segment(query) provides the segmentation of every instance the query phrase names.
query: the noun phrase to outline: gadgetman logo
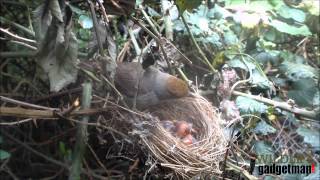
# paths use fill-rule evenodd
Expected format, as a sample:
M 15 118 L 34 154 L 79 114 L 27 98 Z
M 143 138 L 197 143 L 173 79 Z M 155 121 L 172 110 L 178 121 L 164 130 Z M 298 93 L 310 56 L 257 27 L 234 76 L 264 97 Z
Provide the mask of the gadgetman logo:
M 267 155 L 259 155 L 257 158 L 259 164 L 264 164 L 262 165 L 257 165 L 258 173 L 259 175 L 268 174 L 274 174 L 278 175 L 285 174 L 303 174 L 308 175 L 312 173 L 315 173 L 315 164 L 311 163 L 307 163 L 303 160 L 292 157 L 285 155 L 276 158 L 272 155 L 271 155 L 265 154 Z

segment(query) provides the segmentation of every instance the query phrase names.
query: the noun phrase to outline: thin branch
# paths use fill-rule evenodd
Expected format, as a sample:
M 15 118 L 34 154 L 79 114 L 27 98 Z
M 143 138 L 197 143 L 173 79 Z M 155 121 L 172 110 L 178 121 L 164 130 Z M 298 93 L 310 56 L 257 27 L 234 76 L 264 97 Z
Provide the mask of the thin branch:
M 160 34 L 156 27 L 155 26 L 150 19 L 150 18 L 145 11 L 143 6 L 141 4 L 139 5 L 139 9 L 142 13 L 142 14 L 145 18 L 148 23 L 155 34 L 156 36 L 160 36 Z
M 3 58 L 10 58 L 25 57 L 35 57 L 36 53 L 35 51 L 18 51 L 12 52 L 8 51 L 10 52 L 0 52 L 0 57 Z
M 35 37 L 35 32 L 34 32 L 31 30 L 15 22 L 13 22 L 1 16 L 0 15 L 0 20 L 3 24 L 4 23 L 11 25 L 20 30 L 21 30 L 29 35 L 33 37 Z
M 35 47 L 26 43 L 19 41 L 13 40 L 8 41 L 11 43 L 15 43 L 16 44 L 21 45 L 32 50 L 35 50 L 36 52 L 37 48 L 38 47 Z
M 14 39 L 20 41 L 26 42 L 27 43 L 31 43 L 33 45 L 37 45 L 37 42 L 34 40 L 22 37 L 19 36 L 10 32 L 6 29 L 0 27 L 0 31 L 8 35 Z
M 51 108 L 43 106 L 32 104 L 24 102 L 17 100 L 16 100 L 2 96 L 0 96 L 0 102 L 7 102 L 15 104 L 22 106 L 35 108 L 37 109 L 52 110 L 59 110 L 56 108 Z
M 72 165 L 71 167 L 69 179 L 71 180 L 76 179 L 80 179 L 81 172 L 82 168 L 82 164 L 83 156 L 85 151 L 85 147 L 87 143 L 88 134 L 87 131 L 87 125 L 85 124 L 79 124 L 78 127 L 76 138 L 77 139 L 73 154 L 74 154 L 72 161 Z M 85 83 L 84 83 L 83 87 L 82 102 L 82 107 L 83 109 L 87 108 L 91 108 L 90 107 L 92 96 L 92 84 L 89 82 Z M 82 122 L 84 123 L 88 123 L 89 117 L 90 116 L 86 115 L 82 117 Z
M 289 103 L 283 102 L 279 102 L 266 98 L 259 96 L 252 95 L 244 93 L 237 91 L 233 91 L 232 94 L 246 97 L 262 102 L 266 104 L 273 105 L 271 106 L 278 107 L 287 111 L 289 111 L 293 113 L 298 114 L 302 116 L 309 117 L 307 118 L 317 119 L 317 112 L 315 111 L 310 111 L 303 109 L 298 108 L 294 106 L 287 104 Z
M 186 28 L 188 33 L 190 36 L 193 43 L 196 47 L 202 58 L 209 67 L 211 70 L 211 71 L 216 73 L 217 71 L 212 65 L 204 53 L 201 49 L 197 42 L 196 41 L 186 21 L 183 15 L 184 14 L 179 15 L 181 16 L 182 21 L 184 24 Z

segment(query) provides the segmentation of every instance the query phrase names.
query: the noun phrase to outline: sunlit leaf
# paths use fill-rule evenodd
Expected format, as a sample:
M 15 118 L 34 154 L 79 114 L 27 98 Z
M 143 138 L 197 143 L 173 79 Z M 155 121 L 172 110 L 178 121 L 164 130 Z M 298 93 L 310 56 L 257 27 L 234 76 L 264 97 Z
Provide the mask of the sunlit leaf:
M 303 137 L 304 138 L 304 142 L 309 144 L 316 150 L 320 150 L 320 141 L 319 136 L 320 138 L 320 132 L 315 130 L 309 129 L 301 126 L 297 129 L 297 133 Z
M 270 125 L 268 124 L 264 121 L 260 121 L 256 126 L 254 130 L 255 133 L 264 135 L 268 135 L 276 132 L 276 129 Z
M 4 160 L 7 159 L 12 155 L 10 153 L 1 149 L 0 150 L 0 160 Z
M 317 83 L 314 79 L 310 78 L 303 78 L 293 82 L 292 83 L 290 90 L 288 92 L 288 97 L 294 100 L 295 100 L 296 103 L 301 106 L 313 106 L 315 97 L 319 90 L 319 86 L 318 88 Z
M 281 72 L 287 76 L 289 80 L 296 81 L 300 79 L 307 78 L 314 78 L 318 79 L 319 77 L 319 70 L 312 67 L 308 65 L 288 61 L 284 61 L 279 67 L 280 71 Z
M 292 19 L 298 22 L 304 22 L 306 17 L 305 13 L 301 10 L 289 7 L 286 5 L 282 5 L 277 11 L 278 14 L 283 17 L 287 19 Z
M 78 18 L 78 23 L 80 24 L 82 28 L 87 29 L 89 29 L 93 27 L 93 23 L 91 18 L 89 16 L 85 15 L 80 15 L 79 20 Z
M 268 24 L 271 26 L 278 30 L 278 31 L 292 35 L 300 35 L 307 36 L 311 35 L 311 33 L 309 29 L 306 25 L 302 25 L 298 27 L 291 25 L 288 24 L 284 22 L 274 19 Z
M 268 108 L 267 106 L 262 103 L 259 102 L 250 98 L 245 97 L 241 96 L 238 96 L 236 100 L 236 104 L 240 110 L 241 113 L 244 114 L 258 114 L 265 113 Z
M 201 0 L 177 0 L 175 1 L 177 5 L 178 6 L 181 13 L 185 11 L 186 10 L 190 11 L 195 8 L 199 6 L 201 4 Z
M 270 144 L 267 143 L 269 142 L 263 141 L 256 141 L 254 144 L 254 149 L 257 155 L 266 155 L 266 154 L 270 155 L 274 155 L 274 151 Z

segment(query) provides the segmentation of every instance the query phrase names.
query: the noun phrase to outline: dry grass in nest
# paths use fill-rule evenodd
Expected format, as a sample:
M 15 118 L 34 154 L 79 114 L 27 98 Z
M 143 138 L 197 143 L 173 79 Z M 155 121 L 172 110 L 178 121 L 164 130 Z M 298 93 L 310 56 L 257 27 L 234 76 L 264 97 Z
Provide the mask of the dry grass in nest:
M 131 126 L 135 134 L 139 134 L 142 145 L 146 147 L 152 155 L 155 160 L 160 163 L 162 167 L 168 168 L 172 170 L 180 177 L 188 179 L 195 175 L 219 175 L 221 172 L 218 164 L 223 161 L 227 143 L 223 133 L 222 129 L 219 125 L 220 117 L 215 108 L 206 100 L 200 96 L 196 95 L 193 97 L 187 97 L 178 99 L 163 101 L 162 103 L 147 109 L 147 114 L 151 114 L 150 118 L 145 118 L 149 116 L 140 119 L 140 125 Z M 189 146 L 182 143 L 179 138 L 175 137 L 172 133 L 168 132 L 160 123 L 161 120 L 183 120 L 192 123 L 196 132 L 194 135 L 196 139 L 195 143 Z M 125 118 L 120 121 L 119 125 L 123 126 L 123 120 L 127 118 L 127 122 L 131 122 L 132 114 L 127 114 Z

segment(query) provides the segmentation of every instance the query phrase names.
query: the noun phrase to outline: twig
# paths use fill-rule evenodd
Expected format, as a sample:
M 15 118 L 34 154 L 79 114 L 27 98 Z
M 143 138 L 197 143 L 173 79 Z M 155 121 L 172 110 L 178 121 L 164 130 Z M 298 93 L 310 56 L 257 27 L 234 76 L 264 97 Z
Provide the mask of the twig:
M 26 119 L 13 122 L 0 122 L 0 125 L 5 126 L 11 126 L 24 123 L 26 122 L 33 121 L 33 118 L 28 118 Z
M 171 41 L 173 41 L 173 30 L 172 23 L 169 11 L 169 8 L 165 9 L 165 1 L 163 0 L 161 0 L 161 5 L 163 13 L 165 28 L 165 34 L 167 39 Z
M 247 178 L 250 180 L 258 180 L 258 178 L 250 174 L 249 173 L 249 172 L 244 169 L 233 164 L 229 162 L 227 162 L 227 166 L 238 172 L 242 174 Z
M 2 134 L 10 139 L 16 143 L 22 146 L 30 151 L 35 154 L 43 158 L 52 163 L 60 166 L 66 168 L 64 169 L 69 169 L 68 165 L 65 164 L 59 161 L 47 156 L 48 155 L 42 154 L 42 153 L 35 150 L 29 146 L 25 143 L 24 143 L 10 135 L 10 134 L 3 130 L 2 132 L 1 130 L 1 134 Z
M 35 51 L 26 51 L 24 52 L 18 51 L 14 52 L 0 52 L 0 57 L 3 58 L 9 58 L 24 57 L 35 57 L 36 53 Z
M 136 39 L 131 27 L 128 29 L 128 30 L 130 37 L 132 43 L 136 52 L 137 56 L 140 56 L 141 54 L 141 50 Z
M 0 27 L 0 31 L 10 36 L 11 37 L 16 40 L 25 42 L 30 43 L 34 45 L 37 45 L 36 41 L 34 40 L 22 37 L 19 36 L 10 32 L 6 29 Z
M 186 81 L 190 86 L 190 84 L 192 81 L 187 78 L 187 77 L 181 69 L 182 68 L 177 68 L 178 72 L 184 81 Z
M 0 96 L 0 102 L 2 102 L 2 101 L 11 103 L 27 107 L 30 107 L 38 109 L 51 110 L 59 110 L 56 108 L 50 108 L 43 106 L 32 104 L 24 102 L 17 100 L 16 100 L 2 96 Z
M 217 70 L 215 69 L 207 58 L 206 55 L 205 55 L 196 41 L 187 23 L 182 13 L 180 16 L 188 32 L 188 33 L 190 36 L 193 43 L 196 47 L 202 58 L 209 67 L 210 68 L 212 72 L 217 73 Z
M 299 115 L 314 119 L 317 119 L 317 112 L 315 111 L 310 111 L 298 108 L 288 104 L 289 103 L 283 102 L 279 102 L 266 98 L 259 96 L 252 95 L 244 93 L 237 91 L 233 91 L 232 94 L 246 97 L 262 102 L 266 104 L 273 105 L 271 106 L 278 107 L 287 111 L 289 111 Z
M 0 15 L 0 20 L 3 24 L 4 23 L 14 26 L 14 27 L 23 31 L 29 35 L 33 37 L 35 37 L 35 32 L 34 32 L 31 30 L 15 22 L 13 22 L 1 16 Z
M 95 32 L 96 38 L 98 45 L 100 55 L 104 56 L 103 46 L 101 40 L 100 41 L 100 36 L 98 32 L 98 23 L 97 18 L 95 12 L 94 6 L 92 2 L 89 0 L 87 0 L 88 3 L 90 7 L 90 10 L 94 26 L 93 27 Z
M 143 16 L 144 16 L 148 23 L 151 27 L 151 28 L 155 34 L 156 36 L 160 36 L 160 34 L 158 30 L 157 30 L 155 26 L 150 19 L 150 18 L 145 11 L 143 6 L 140 4 L 139 7 L 140 11 L 141 11 Z
M 159 38 L 154 34 L 147 28 L 137 19 L 132 16 L 130 16 L 131 20 L 132 20 L 136 23 L 144 30 L 158 43 L 163 54 L 165 60 L 167 64 L 171 74 L 173 74 L 173 70 L 170 63 L 166 53 L 163 47 L 161 39 Z
M 14 40 L 10 40 L 9 42 L 24 46 L 24 47 L 28 48 L 32 50 L 35 50 L 36 52 L 37 48 L 38 47 L 35 47 L 26 43 L 19 41 Z
M 69 180 L 78 179 L 80 179 L 82 162 L 83 157 L 85 150 L 85 146 L 87 142 L 87 125 L 85 124 L 80 124 L 79 123 L 76 137 L 77 139 L 76 144 L 74 150 L 71 168 L 70 173 Z M 92 84 L 89 82 L 85 83 L 84 83 L 83 87 L 82 102 L 82 107 L 83 109 L 87 108 L 91 108 L 90 107 L 92 96 Z M 88 123 L 89 117 L 88 115 L 84 116 L 83 115 L 82 122 L 87 123 Z
M 118 91 L 114 85 L 114 84 L 111 83 L 106 77 L 102 75 L 103 80 L 106 82 L 107 82 L 107 84 L 111 86 L 111 88 L 115 91 L 118 96 L 118 98 L 119 96 L 122 101 L 123 97 L 122 94 Z

